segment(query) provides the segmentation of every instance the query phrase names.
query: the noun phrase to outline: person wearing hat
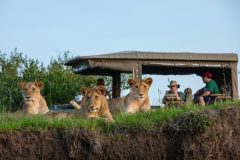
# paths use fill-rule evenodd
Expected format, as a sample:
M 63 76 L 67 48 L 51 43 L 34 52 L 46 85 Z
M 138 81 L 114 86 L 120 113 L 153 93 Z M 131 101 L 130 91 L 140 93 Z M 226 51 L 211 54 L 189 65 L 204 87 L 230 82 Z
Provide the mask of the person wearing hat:
M 175 94 L 178 100 L 186 101 L 185 100 L 185 94 L 182 92 L 177 91 L 180 86 L 176 81 L 172 80 L 168 86 L 170 89 L 171 90 L 166 91 L 166 92 L 165 96 L 169 94 Z M 163 102 L 165 105 L 165 98 L 164 96 Z
M 203 91 L 199 97 L 198 98 L 198 99 L 200 106 L 205 106 L 205 103 L 208 103 L 211 99 L 210 95 L 213 94 L 219 94 L 220 92 L 219 88 L 217 84 L 212 78 L 212 73 L 207 71 L 203 73 L 202 78 L 203 82 L 207 85 L 202 89 Z

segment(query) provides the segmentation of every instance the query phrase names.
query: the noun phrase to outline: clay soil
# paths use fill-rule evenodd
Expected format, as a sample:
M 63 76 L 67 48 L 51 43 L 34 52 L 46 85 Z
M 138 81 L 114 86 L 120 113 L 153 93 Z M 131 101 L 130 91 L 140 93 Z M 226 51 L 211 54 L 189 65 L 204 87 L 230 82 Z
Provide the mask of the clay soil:
M 129 130 L 119 128 L 113 132 L 103 133 L 76 128 L 74 129 L 56 129 L 50 128 L 46 130 L 38 131 L 30 131 L 22 130 L 3 132 L 0 133 L 0 160 L 11 159 L 17 160 L 28 159 L 34 160 L 37 159 L 55 159 L 60 160 L 77 159 L 81 160 L 88 159 L 92 160 L 105 159 L 117 159 L 146 160 L 151 159 L 155 160 L 164 159 L 187 159 L 196 160 L 209 159 L 213 160 L 220 159 L 224 159 L 235 160 L 240 159 L 240 109 L 236 108 L 230 108 L 226 110 L 208 111 L 201 113 L 208 117 L 215 122 L 204 130 L 191 130 L 191 128 L 183 129 L 190 120 L 188 116 L 177 119 L 172 122 L 167 123 L 161 126 L 157 126 L 150 130 L 133 129 Z

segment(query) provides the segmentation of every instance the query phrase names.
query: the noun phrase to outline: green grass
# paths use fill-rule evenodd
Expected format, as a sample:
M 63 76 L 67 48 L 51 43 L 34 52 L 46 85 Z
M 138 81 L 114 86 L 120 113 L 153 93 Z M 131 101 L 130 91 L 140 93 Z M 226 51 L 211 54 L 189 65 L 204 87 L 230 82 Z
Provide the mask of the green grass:
M 91 130 L 96 130 L 104 132 L 113 131 L 117 129 L 150 129 L 155 126 L 159 126 L 166 122 L 172 121 L 174 118 L 181 117 L 189 113 L 196 113 L 196 114 L 204 109 L 214 110 L 219 109 L 225 109 L 228 107 L 236 107 L 240 106 L 240 101 L 232 101 L 234 102 L 229 102 L 218 104 L 211 105 L 204 108 L 202 108 L 196 105 L 187 106 L 182 108 L 165 108 L 153 110 L 149 112 L 145 113 L 129 114 L 121 114 L 114 116 L 114 122 L 109 124 L 103 120 L 99 119 L 95 119 L 91 120 L 83 118 L 77 117 L 73 117 L 58 119 L 51 118 L 46 116 L 27 116 L 20 113 L 16 113 L 0 112 L 0 131 L 23 130 L 21 129 L 30 130 L 39 130 L 51 128 L 85 128 Z

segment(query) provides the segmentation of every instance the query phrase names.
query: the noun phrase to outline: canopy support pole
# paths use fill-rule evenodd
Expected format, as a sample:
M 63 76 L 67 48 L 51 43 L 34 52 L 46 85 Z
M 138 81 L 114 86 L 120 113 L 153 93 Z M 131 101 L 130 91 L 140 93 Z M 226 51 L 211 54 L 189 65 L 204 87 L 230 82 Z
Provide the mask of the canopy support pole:
M 113 80 L 112 85 L 112 96 L 113 98 L 117 98 L 120 97 L 120 91 L 121 93 L 120 89 L 121 91 L 120 87 L 121 89 L 121 77 L 120 72 L 117 72 L 113 74 L 112 77 L 112 82 Z
M 133 68 L 133 74 L 132 72 L 133 76 L 133 79 L 142 79 L 142 63 L 139 59 L 138 61 Z
M 142 77 L 142 61 L 138 60 L 137 68 L 138 70 L 137 79 L 140 79 L 141 81 Z
M 234 99 L 238 99 L 239 98 L 238 91 L 238 77 L 237 79 L 238 75 L 237 66 L 237 62 L 234 62 L 236 63 L 232 65 L 231 72 L 232 88 L 233 96 L 232 94 L 233 98 Z

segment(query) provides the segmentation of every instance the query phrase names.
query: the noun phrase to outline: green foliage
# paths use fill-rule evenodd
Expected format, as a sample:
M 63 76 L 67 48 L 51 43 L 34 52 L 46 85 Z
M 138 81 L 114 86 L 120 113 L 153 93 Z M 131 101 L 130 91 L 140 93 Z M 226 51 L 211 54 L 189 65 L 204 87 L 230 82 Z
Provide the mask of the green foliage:
M 64 65 L 65 62 L 72 58 L 68 52 L 66 52 L 62 55 L 56 58 L 51 60 L 49 65 L 45 66 L 37 60 L 29 58 L 21 53 L 16 49 L 8 55 L 5 53 L 0 52 L 0 110 L 7 111 L 14 111 L 18 110 L 22 100 L 20 89 L 18 87 L 18 83 L 21 79 L 27 82 L 34 81 L 43 81 L 45 86 L 42 92 L 42 94 L 45 98 L 49 106 L 56 104 L 64 104 L 69 103 L 70 100 L 74 98 L 75 95 L 79 94 L 81 87 L 91 87 L 95 85 L 98 77 L 94 76 L 87 76 L 77 75 L 72 72 L 71 68 Z M 128 87 L 127 81 L 131 76 L 131 74 L 122 74 L 121 79 L 122 89 L 127 89 Z M 104 77 L 106 84 L 106 88 L 111 91 L 112 77 Z
M 191 112 L 183 121 L 183 124 L 182 129 L 184 132 L 194 134 L 203 133 L 207 128 L 208 127 L 212 124 L 212 122 L 206 115 L 194 113 L 195 112 Z
M 73 73 L 70 67 L 68 67 L 64 66 L 64 63 L 70 58 L 68 52 L 65 52 L 64 56 L 62 57 L 58 57 L 58 59 L 52 59 L 47 69 L 47 76 L 45 80 L 44 79 L 45 84 L 45 88 L 43 93 L 49 105 L 56 104 L 60 104 L 69 103 L 69 102 L 77 93 L 79 94 L 81 86 L 82 87 L 89 87 L 96 83 L 96 77 L 92 76 L 85 76 L 77 75 Z
M 182 121 L 178 127 L 179 131 L 190 134 L 201 133 L 205 131 L 209 126 L 213 124 L 211 120 L 205 114 L 201 113 L 204 109 L 196 106 L 187 106 L 189 107 L 177 108 L 162 108 L 150 111 L 145 113 L 127 114 L 120 114 L 113 117 L 115 121 L 112 123 L 108 123 L 101 119 L 88 119 L 81 117 L 74 116 L 66 118 L 59 119 L 50 117 L 45 115 L 39 116 L 28 116 L 20 113 L 16 113 L 0 112 L 0 131 L 7 130 L 26 129 L 35 130 L 51 128 L 83 128 L 91 130 L 97 130 L 103 132 L 112 132 L 116 130 L 123 129 L 127 130 L 144 129 L 151 129 L 157 126 L 160 126 L 167 122 L 170 122 L 174 120 L 178 120 Z M 227 105 L 229 107 L 228 103 L 218 106 L 218 109 L 225 109 Z M 240 101 L 236 102 L 230 107 L 239 107 Z M 206 109 L 212 109 L 212 106 L 208 106 Z
M 102 127 L 103 132 L 104 131 L 112 131 L 116 129 L 116 128 L 133 129 L 150 129 L 154 127 L 155 126 L 159 126 L 168 121 L 168 122 L 178 117 L 180 117 L 191 111 L 197 112 L 200 111 L 200 107 L 190 106 L 189 107 L 177 108 L 174 107 L 170 108 L 161 108 L 153 110 L 149 112 L 143 113 L 142 112 L 135 114 L 121 114 L 114 116 L 114 118 L 115 122 L 109 125 Z
M 0 51 L 0 106 L 0 110 L 7 111 L 14 111 L 18 110 L 22 100 L 20 89 L 18 87 L 18 83 L 21 79 L 27 82 L 32 81 L 38 81 L 40 80 L 44 82 L 45 86 L 41 94 L 46 98 L 46 100 L 49 106 L 53 104 L 60 104 L 69 103 L 70 100 L 73 99 L 76 94 L 80 92 L 80 88 L 84 86 L 90 87 L 92 85 L 96 83 L 96 77 L 92 76 L 85 76 L 77 75 L 73 73 L 70 67 L 64 66 L 64 63 L 71 58 L 69 52 L 65 52 L 62 57 L 61 55 L 56 59 L 52 59 L 49 65 L 45 67 L 44 65 L 37 60 L 32 59 L 25 56 L 16 49 L 8 55 Z
M 23 56 L 22 53 L 18 53 L 16 49 L 12 52 L 11 52 L 9 57 L 8 59 L 5 53 L 0 52 L 0 64 L 1 68 L 0 79 L 0 100 L 1 98 L 0 104 L 1 110 L 14 110 L 14 108 L 18 107 L 21 101 L 21 95 L 18 89 L 18 83 L 17 83 L 20 79 L 20 75 L 22 74 L 21 69 L 24 67 L 25 61 Z
M 223 103 L 221 102 L 214 104 L 208 106 L 208 108 L 213 109 L 223 109 L 233 106 L 240 106 L 240 101 L 238 100 L 234 100 L 232 101 L 227 101 Z

